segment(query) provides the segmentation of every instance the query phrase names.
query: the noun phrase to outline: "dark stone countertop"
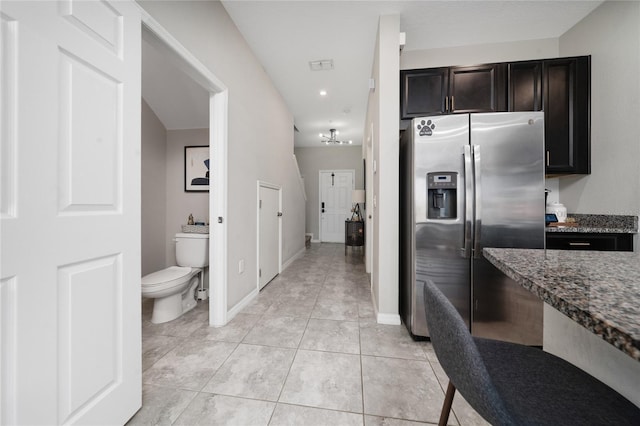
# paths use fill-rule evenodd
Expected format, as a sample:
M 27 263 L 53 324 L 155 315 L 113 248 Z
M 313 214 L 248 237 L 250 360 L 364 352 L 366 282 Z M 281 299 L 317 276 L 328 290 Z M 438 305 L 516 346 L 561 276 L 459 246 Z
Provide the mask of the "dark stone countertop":
M 604 215 L 582 214 L 576 214 L 572 213 L 568 217 L 574 218 L 578 226 L 556 227 L 546 227 L 546 232 L 579 233 L 638 233 L 638 216 L 626 215 Z
M 636 360 L 640 361 L 640 252 L 613 252 L 561 250 L 484 248 L 483 255 L 500 270 L 553 307 Z

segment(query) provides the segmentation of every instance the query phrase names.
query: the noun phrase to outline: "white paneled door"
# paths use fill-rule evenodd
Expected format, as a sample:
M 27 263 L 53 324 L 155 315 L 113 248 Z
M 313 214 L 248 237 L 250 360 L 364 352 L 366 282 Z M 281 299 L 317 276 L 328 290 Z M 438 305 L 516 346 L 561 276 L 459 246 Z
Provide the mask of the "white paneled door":
M 280 265 L 280 225 L 281 221 L 280 202 L 280 187 L 264 184 L 259 184 L 259 247 L 258 260 L 259 266 L 259 288 L 261 289 L 267 284 L 279 273 Z
M 355 175 L 355 170 L 343 170 L 341 171 L 320 171 L 320 240 L 323 242 L 335 242 L 344 243 L 345 227 L 345 220 L 351 218 L 352 198 L 352 191 L 355 187 L 354 179 Z
M 0 424 L 124 424 L 141 405 L 140 228 L 140 9 L 131 1 L 64 1 L 5 1 L 1 2 L 2 38 L 1 116 L 2 122 L 1 247 L 0 340 L 1 350 Z

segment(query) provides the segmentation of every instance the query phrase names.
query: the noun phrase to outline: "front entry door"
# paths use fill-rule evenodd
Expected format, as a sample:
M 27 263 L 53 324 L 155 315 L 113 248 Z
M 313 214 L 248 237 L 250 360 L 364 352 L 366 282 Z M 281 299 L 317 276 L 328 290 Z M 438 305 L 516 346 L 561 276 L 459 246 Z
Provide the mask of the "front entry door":
M 320 171 L 320 240 L 323 242 L 333 242 L 344 243 L 345 225 L 345 220 L 351 218 L 352 198 L 352 191 L 355 186 L 354 178 L 355 174 L 355 170 L 348 170 L 344 171 Z
M 280 207 L 280 192 L 279 188 L 261 184 L 259 187 L 259 252 L 258 256 L 259 260 L 259 288 L 261 289 L 273 279 L 279 273 L 280 263 L 280 220 L 281 216 Z
M 4 1 L 0 4 L 2 59 L 1 89 L 2 147 L 1 218 L 0 369 L 0 424 L 123 424 L 141 407 L 140 224 L 140 70 L 141 24 L 139 8 L 131 1 Z

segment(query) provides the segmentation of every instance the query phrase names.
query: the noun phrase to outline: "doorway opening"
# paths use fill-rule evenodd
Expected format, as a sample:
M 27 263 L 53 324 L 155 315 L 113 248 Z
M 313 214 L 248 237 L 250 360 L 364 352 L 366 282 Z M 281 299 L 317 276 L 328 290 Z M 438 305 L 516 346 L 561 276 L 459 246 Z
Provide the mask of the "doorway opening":
M 224 326 L 227 321 L 227 228 L 226 222 L 227 212 L 227 119 L 228 91 L 225 85 L 155 20 L 148 15 L 142 14 L 142 38 L 163 54 L 167 61 L 185 74 L 208 93 L 209 113 L 209 136 L 210 182 L 208 204 L 210 230 L 209 249 L 209 325 L 214 326 Z
M 355 169 L 347 170 L 320 170 L 319 175 L 320 237 L 320 242 L 329 242 L 344 243 L 345 233 L 345 221 L 351 217 L 352 199 L 352 192 L 355 188 Z

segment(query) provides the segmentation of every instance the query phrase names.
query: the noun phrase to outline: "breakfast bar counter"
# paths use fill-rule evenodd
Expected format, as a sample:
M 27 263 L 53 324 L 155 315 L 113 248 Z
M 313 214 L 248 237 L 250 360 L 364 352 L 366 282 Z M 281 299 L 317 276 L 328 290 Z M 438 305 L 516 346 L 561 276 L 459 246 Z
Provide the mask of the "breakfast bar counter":
M 543 348 L 570 361 L 606 383 L 640 406 L 640 312 L 640 254 L 636 252 L 616 252 L 561 250 L 484 248 L 482 255 L 501 271 L 544 301 L 544 327 Z

